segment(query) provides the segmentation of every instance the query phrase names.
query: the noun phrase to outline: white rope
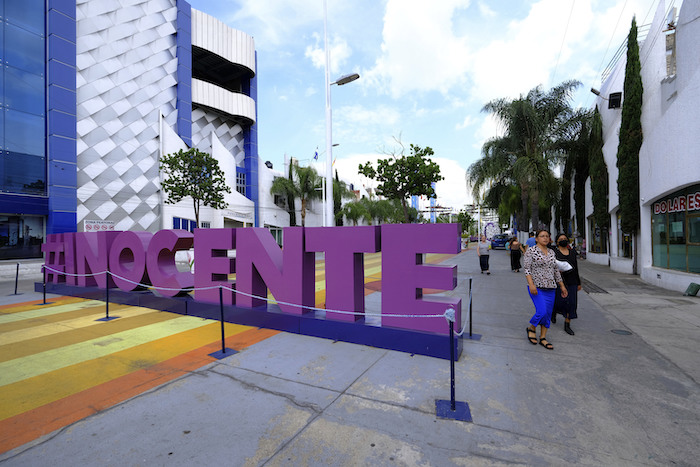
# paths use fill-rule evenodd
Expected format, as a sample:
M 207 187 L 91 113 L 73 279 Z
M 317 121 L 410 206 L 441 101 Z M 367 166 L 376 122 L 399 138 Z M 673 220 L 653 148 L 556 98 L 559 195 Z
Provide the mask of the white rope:
M 122 277 L 109 271 L 104 271 L 97 273 L 80 275 L 60 271 L 44 265 L 43 267 L 58 274 L 68 275 L 77 277 L 82 276 L 92 276 L 107 273 L 113 277 L 143 288 L 154 288 L 157 290 L 182 291 L 182 288 L 173 288 L 154 286 L 133 281 L 127 278 Z M 444 313 L 440 314 L 384 314 L 378 315 L 384 317 L 407 318 L 446 318 L 449 322 L 448 314 L 450 309 L 454 313 L 454 309 L 450 306 Z M 328 313 L 333 313 L 355 315 L 360 312 L 354 311 L 349 311 L 319 308 L 275 300 L 277 304 L 301 308 Z M 187 291 L 208 290 L 216 289 L 220 288 L 228 290 L 238 295 L 255 298 L 269 302 L 269 298 L 246 293 L 223 285 L 213 286 L 194 288 L 186 288 Z M 367 317 L 372 315 L 365 314 Z M 464 328 L 462 331 L 459 335 L 464 332 Z M 454 322 L 454 314 L 452 319 Z

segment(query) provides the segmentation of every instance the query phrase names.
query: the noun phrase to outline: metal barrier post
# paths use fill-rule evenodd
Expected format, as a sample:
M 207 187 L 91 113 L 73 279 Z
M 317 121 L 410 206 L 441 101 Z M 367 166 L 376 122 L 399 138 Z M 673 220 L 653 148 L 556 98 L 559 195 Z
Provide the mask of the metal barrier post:
M 223 287 L 219 286 L 220 309 L 221 334 L 222 346 L 222 351 L 221 349 L 222 354 L 226 354 L 225 341 L 224 320 L 223 297 Z
M 223 292 L 223 287 L 221 284 L 219 287 L 220 311 L 221 335 L 222 346 L 222 350 L 214 352 L 208 355 L 217 359 L 221 359 L 228 356 L 238 353 L 238 351 L 225 347 L 225 340 L 224 317 Z
M 46 269 L 45 265 L 42 265 L 43 281 L 43 303 L 41 304 L 45 305 L 47 304 L 46 299 Z
M 16 275 L 15 282 L 14 295 L 18 295 L 18 282 L 19 268 L 20 264 L 18 261 L 16 268 Z
M 472 420 L 468 404 L 465 402 L 457 402 L 455 399 L 455 347 L 454 324 L 456 317 L 456 311 L 452 308 L 448 308 L 445 312 L 445 316 L 449 323 L 450 363 L 451 387 L 451 397 L 449 401 L 445 400 L 436 400 L 436 413 L 437 417 L 462 421 L 472 422 Z
M 451 386 L 451 410 L 455 411 L 456 407 L 455 394 L 455 352 L 454 345 L 455 341 L 454 336 L 454 320 L 449 320 L 450 346 L 450 364 Z
M 472 336 L 472 282 L 473 278 L 470 277 L 469 280 L 469 333 L 470 339 Z
M 110 301 L 109 294 L 110 289 L 109 284 L 110 286 L 109 279 L 109 273 L 108 269 L 104 273 L 106 277 L 106 281 L 105 282 L 106 286 L 105 293 L 105 308 L 106 316 L 95 321 L 110 321 L 119 318 L 118 316 L 114 316 L 110 317 L 109 314 L 109 305 Z

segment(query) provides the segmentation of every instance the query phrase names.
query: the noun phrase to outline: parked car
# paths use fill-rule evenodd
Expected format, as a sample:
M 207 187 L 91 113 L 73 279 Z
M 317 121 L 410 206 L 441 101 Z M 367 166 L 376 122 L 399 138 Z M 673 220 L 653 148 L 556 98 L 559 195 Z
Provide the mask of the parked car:
M 496 234 L 491 240 L 491 249 L 496 249 L 500 248 L 505 249 L 509 238 L 508 235 L 504 234 Z

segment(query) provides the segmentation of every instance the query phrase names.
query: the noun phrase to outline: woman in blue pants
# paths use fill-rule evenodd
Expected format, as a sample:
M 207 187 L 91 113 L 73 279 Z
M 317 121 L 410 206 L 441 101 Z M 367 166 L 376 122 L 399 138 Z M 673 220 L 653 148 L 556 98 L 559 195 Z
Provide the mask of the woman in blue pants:
M 555 262 L 555 253 L 548 246 L 550 242 L 550 233 L 546 230 L 539 230 L 536 234 L 536 247 L 528 248 L 524 257 L 524 270 L 528 285 L 529 294 L 535 306 L 535 313 L 531 319 L 527 328 L 528 340 L 534 345 L 538 344 L 536 328 L 540 326 L 539 344 L 549 350 L 553 349 L 553 345 L 546 340 L 546 333 L 550 325 L 557 283 L 560 287 L 562 297 L 567 298 L 568 292 Z

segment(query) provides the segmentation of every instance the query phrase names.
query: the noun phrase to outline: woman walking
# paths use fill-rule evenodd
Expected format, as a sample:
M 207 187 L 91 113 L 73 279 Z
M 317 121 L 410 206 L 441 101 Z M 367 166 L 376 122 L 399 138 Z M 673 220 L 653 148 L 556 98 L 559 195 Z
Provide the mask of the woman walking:
M 521 260 L 523 245 L 518 241 L 517 237 L 513 237 L 509 243 L 510 256 L 511 262 L 511 268 L 513 272 L 520 272 L 521 266 Z
M 527 328 L 528 340 L 534 345 L 538 343 L 536 331 L 537 326 L 540 326 L 539 344 L 549 350 L 554 348 L 546 339 L 547 330 L 550 325 L 551 315 L 554 303 L 557 283 L 560 289 L 562 297 L 566 298 L 568 294 L 560 273 L 556 266 L 554 251 L 549 249 L 550 235 L 547 230 L 538 230 L 535 237 L 536 241 L 535 247 L 528 248 L 524 256 L 524 270 L 528 285 L 529 293 L 536 310 Z
M 581 288 L 581 282 L 577 265 L 577 255 L 575 250 L 569 247 L 569 242 L 566 234 L 561 233 L 556 238 L 555 256 L 557 260 L 569 263 L 572 267 L 570 271 L 561 272 L 562 278 L 569 295 L 565 297 L 558 291 L 556 295 L 551 322 L 556 324 L 556 314 L 559 313 L 563 315 L 565 319 L 564 329 L 567 334 L 574 335 L 574 331 L 570 328 L 571 319 L 577 319 L 577 293 Z
M 477 246 L 477 254 L 479 258 L 480 266 L 482 275 L 485 271 L 487 275 L 490 275 L 489 268 L 489 254 L 490 244 L 488 243 L 485 235 L 481 235 L 481 239 Z

